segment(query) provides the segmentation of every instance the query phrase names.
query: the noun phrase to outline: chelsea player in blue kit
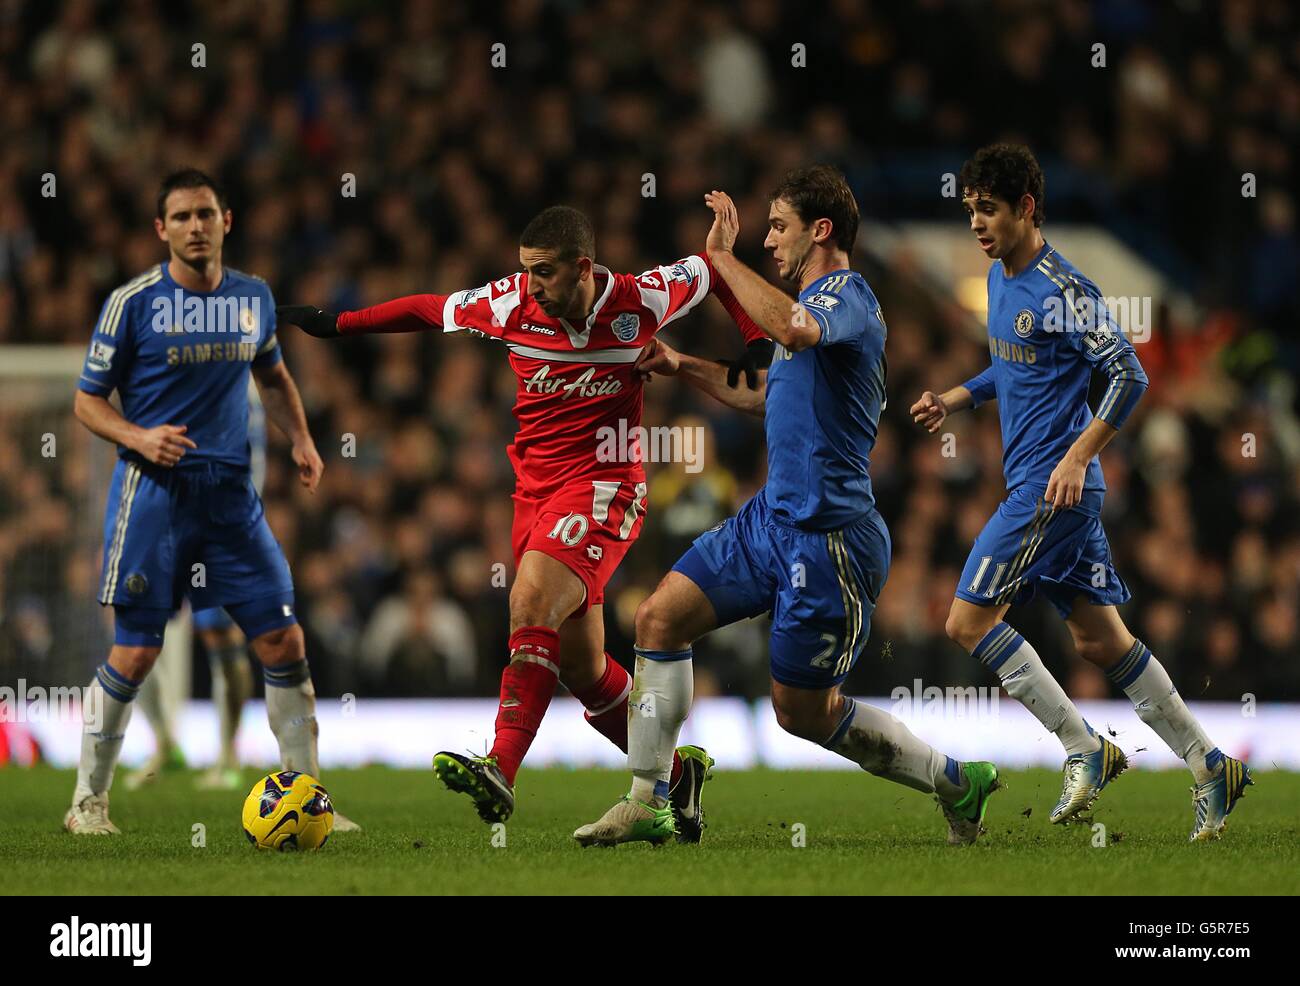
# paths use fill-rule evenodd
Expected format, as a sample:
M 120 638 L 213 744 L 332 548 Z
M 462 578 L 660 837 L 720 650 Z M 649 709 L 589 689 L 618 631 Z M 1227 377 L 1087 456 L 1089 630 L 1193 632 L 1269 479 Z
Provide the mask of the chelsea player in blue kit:
M 873 611 L 889 570 L 890 538 L 873 499 L 868 466 L 886 396 L 885 324 L 872 290 L 848 264 L 858 225 L 858 207 L 842 175 L 830 166 L 791 171 L 772 194 L 765 247 L 772 250 L 781 278 L 798 286 L 797 303 L 739 261 L 732 252 L 740 224 L 731 198 L 716 191 L 705 197 L 716 216 L 706 244 L 711 262 L 753 320 L 775 341 L 775 356 L 762 386 L 752 390 L 729 388 L 726 367 L 677 353 L 656 341 L 639 361 L 642 372 L 676 375 L 731 406 L 766 418 L 768 482 L 733 518 L 699 537 L 636 613 L 635 678 L 629 704 L 629 764 L 633 774 L 631 791 L 599 820 L 574 832 L 583 845 L 609 845 L 632 841 L 660 842 L 689 825 L 695 842 L 703 822 L 697 811 L 673 811 L 666 798 L 674 748 L 693 697 L 692 643 L 717 627 L 771 611 L 771 698 L 780 727 L 843 756 L 869 772 L 936 796 L 949 823 L 949 843 L 972 843 L 979 836 L 989 794 L 998 787 L 997 769 L 988 762 L 959 763 L 928 746 L 888 712 L 852 701 L 839 687 L 866 646 Z
M 219 742 L 217 762 L 196 780 L 197 788 L 209 790 L 236 790 L 242 785 L 236 742 L 243 706 L 254 692 L 246 640 L 231 616 L 221 606 L 192 611 L 192 626 L 209 659 L 212 701 L 217 713 Z M 175 736 L 175 728 L 159 680 L 168 657 L 165 649 L 133 701 L 143 712 L 154 735 L 155 751 L 146 763 L 125 778 L 126 789 L 135 790 L 154 782 L 166 772 L 184 770 L 187 765 Z M 262 493 L 266 459 L 266 416 L 255 383 L 249 381 L 249 440 L 251 472 L 255 492 Z M 190 626 L 177 616 L 168 626 L 169 632 L 189 630 Z
M 134 698 L 157 658 L 167 621 L 186 595 L 198 610 L 222 605 L 243 630 L 264 669 L 268 717 L 285 767 L 318 775 L 315 700 L 287 562 L 271 532 L 249 474 L 248 383 L 251 367 L 270 417 L 291 440 L 302 484 L 314 492 L 324 466 L 309 432 L 298 391 L 280 355 L 271 292 L 263 281 L 221 266 L 222 244 L 233 219 L 217 182 L 189 168 L 166 177 L 159 192 L 155 230 L 169 248 L 169 259 L 109 294 L 92 338 L 73 407 L 87 429 L 118 446 L 119 458 L 108 497 L 100 602 L 115 609 L 115 644 L 87 690 L 81 756 L 66 828 L 75 834 L 118 834 L 108 815 L 109 789 Z M 116 389 L 121 399 L 121 414 L 106 399 Z
M 1067 823 L 1091 806 L 1103 788 L 1128 766 L 1123 751 L 1089 726 L 1028 642 L 1003 620 L 1008 608 L 1041 592 L 1066 621 L 1079 655 L 1100 667 L 1133 702 L 1138 716 L 1189 766 L 1195 778 L 1193 842 L 1217 838 L 1230 811 L 1251 781 L 1247 766 L 1217 749 L 1191 714 L 1162 665 L 1127 628 L 1115 608 L 1131 595 L 1112 565 L 1110 548 L 1099 519 L 1105 490 L 1098 454 L 1108 444 L 1144 394 L 1148 382 L 1133 348 L 1111 316 L 1096 286 L 1047 243 L 1042 236 L 1044 177 L 1031 152 L 1021 145 L 995 144 L 980 150 L 962 169 L 959 181 L 972 232 L 992 265 L 988 274 L 988 326 L 991 366 L 972 380 L 939 396 L 928 391 L 910 408 L 915 420 L 934 433 L 949 413 L 998 400 L 1008 495 L 975 541 L 961 576 L 947 624 L 947 633 L 998 676 L 1004 688 L 1060 739 L 1066 751 L 1062 796 L 1051 814 L 1052 823 Z M 1109 381 L 1094 417 L 1086 401 L 1092 374 L 1101 372 Z

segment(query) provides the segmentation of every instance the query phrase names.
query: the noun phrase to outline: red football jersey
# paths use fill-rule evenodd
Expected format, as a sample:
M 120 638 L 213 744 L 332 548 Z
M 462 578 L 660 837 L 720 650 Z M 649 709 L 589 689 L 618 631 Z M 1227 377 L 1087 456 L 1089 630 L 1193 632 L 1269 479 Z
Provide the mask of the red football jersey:
M 422 295 L 339 316 L 340 333 L 410 330 L 413 317 L 449 332 L 469 330 L 505 342 L 518 384 L 514 414 L 520 426 L 508 451 L 516 472 L 518 492 L 543 497 L 576 478 L 634 483 L 645 481 L 641 448 L 634 438 L 642 416 L 643 382 L 632 370 L 641 350 L 657 331 L 696 307 L 712 291 L 717 291 L 748 342 L 765 336 L 742 311 L 703 255 L 694 255 L 638 275 L 616 274 L 596 264 L 597 296 L 593 311 L 581 325 L 548 315 L 528 294 L 526 271 L 481 286 L 444 295 Z

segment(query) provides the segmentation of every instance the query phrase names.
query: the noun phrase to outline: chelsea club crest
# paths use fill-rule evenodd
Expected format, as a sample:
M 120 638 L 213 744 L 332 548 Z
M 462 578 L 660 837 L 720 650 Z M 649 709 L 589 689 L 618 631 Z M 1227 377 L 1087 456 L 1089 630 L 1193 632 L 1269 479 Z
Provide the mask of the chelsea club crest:
M 617 340 L 624 343 L 634 341 L 639 331 L 639 316 L 632 313 L 623 313 L 616 317 L 611 324 L 612 331 Z
M 1034 324 L 1034 320 L 1032 312 L 1028 309 L 1022 309 L 1016 316 L 1014 324 L 1014 330 L 1017 336 L 1021 338 L 1029 338 L 1033 332 Z

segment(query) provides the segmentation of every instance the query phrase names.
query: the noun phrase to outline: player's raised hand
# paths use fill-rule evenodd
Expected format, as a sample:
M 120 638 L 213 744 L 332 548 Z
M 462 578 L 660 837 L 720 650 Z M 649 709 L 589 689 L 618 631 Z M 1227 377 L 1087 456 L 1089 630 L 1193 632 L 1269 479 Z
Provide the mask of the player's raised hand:
M 340 334 L 337 327 L 337 314 L 321 310 L 313 306 L 297 305 L 276 306 L 277 325 L 282 323 L 296 325 L 309 334 L 319 338 L 333 338 Z
M 706 251 L 710 254 L 732 252 L 739 232 L 739 218 L 737 209 L 731 197 L 724 192 L 714 190 L 705 194 L 705 202 L 714 212 L 715 218 L 706 240 Z
M 180 460 L 188 449 L 197 449 L 196 443 L 184 435 L 188 427 L 165 424 L 143 430 L 133 448 L 150 463 L 168 468 L 174 467 Z
M 915 422 L 925 428 L 930 433 L 936 432 L 948 414 L 948 408 L 940 396 L 927 390 L 919 400 L 912 405 L 910 410 Z
M 1044 497 L 1045 502 L 1057 509 L 1066 509 L 1074 507 L 1081 501 L 1087 466 L 1087 461 L 1079 462 L 1072 455 L 1067 455 L 1052 472 Z
M 310 493 L 315 493 L 323 473 L 323 461 L 314 443 L 309 439 L 304 442 L 294 443 L 291 453 L 293 460 L 299 468 L 299 477 L 302 484 Z
M 664 376 L 675 376 L 680 368 L 680 357 L 678 353 L 656 337 L 652 337 L 642 351 L 633 367 L 633 369 L 643 381 L 649 380 L 652 374 L 658 373 Z

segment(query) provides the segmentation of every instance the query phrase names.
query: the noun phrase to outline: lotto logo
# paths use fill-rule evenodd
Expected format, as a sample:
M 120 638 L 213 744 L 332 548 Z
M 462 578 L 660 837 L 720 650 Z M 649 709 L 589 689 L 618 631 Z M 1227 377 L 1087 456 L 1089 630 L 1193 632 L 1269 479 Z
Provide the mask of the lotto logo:
M 603 550 L 600 546 L 592 544 L 587 547 L 587 554 L 594 560 L 599 561 L 603 556 Z

